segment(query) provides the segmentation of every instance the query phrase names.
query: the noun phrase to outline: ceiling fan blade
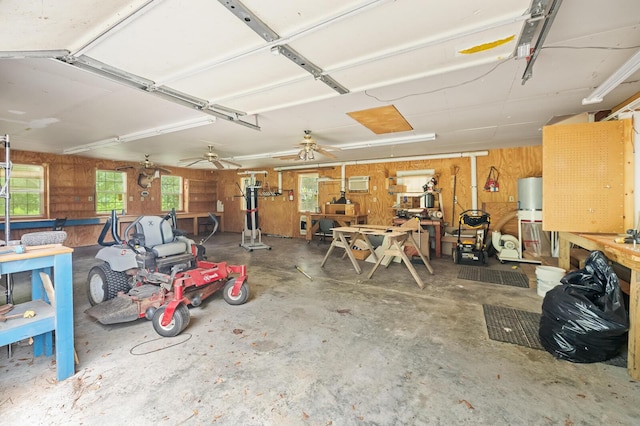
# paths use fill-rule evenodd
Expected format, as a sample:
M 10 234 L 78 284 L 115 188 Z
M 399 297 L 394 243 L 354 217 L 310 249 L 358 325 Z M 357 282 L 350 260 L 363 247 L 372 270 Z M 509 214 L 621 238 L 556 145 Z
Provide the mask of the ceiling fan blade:
M 171 174 L 172 172 L 173 171 L 164 168 L 158 167 L 156 167 L 156 170 L 158 170 L 163 173 L 167 174 Z
M 218 160 L 214 160 L 213 162 L 212 160 L 212 164 L 214 164 L 216 168 L 220 169 L 224 169 L 224 168 L 223 164 L 219 161 Z
M 338 157 L 334 154 L 321 148 L 317 148 L 316 151 L 318 153 L 333 159 L 337 158 Z
M 121 167 L 117 167 L 113 170 L 119 171 L 127 169 L 132 169 L 136 167 L 133 166 L 119 166 Z
M 196 157 L 192 157 L 178 160 L 180 161 L 178 162 L 184 162 L 197 161 L 201 161 L 207 159 L 200 156 Z
M 240 168 L 242 167 L 242 165 L 229 160 L 223 159 L 219 159 L 220 162 L 226 163 L 235 167 Z
M 198 159 L 194 161 L 193 161 L 188 164 L 187 164 L 182 167 L 189 167 L 193 165 L 202 161 L 204 161 L 204 159 Z

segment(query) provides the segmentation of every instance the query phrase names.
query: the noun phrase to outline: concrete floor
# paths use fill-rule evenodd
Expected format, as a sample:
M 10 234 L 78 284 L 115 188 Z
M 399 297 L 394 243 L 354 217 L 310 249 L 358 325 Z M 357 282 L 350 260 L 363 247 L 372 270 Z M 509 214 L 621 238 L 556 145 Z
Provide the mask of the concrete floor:
M 7 359 L 5 347 L 0 354 L 0 416 L 2 424 L 29 425 L 49 424 L 288 425 L 624 425 L 637 424 L 640 417 L 640 384 L 630 379 L 626 369 L 602 364 L 577 364 L 556 360 L 548 353 L 488 339 L 481 304 L 486 303 L 540 312 L 541 300 L 535 290 L 456 279 L 458 268 L 449 257 L 432 260 L 435 276 L 416 265 L 427 287 L 420 290 L 404 265 L 394 264 L 378 270 L 370 281 L 365 277 L 372 265 L 362 262 L 363 274 L 357 275 L 348 260 L 335 253 L 324 268 L 319 267 L 329 243 L 265 237 L 272 250 L 246 251 L 239 247 L 240 234 L 215 235 L 207 244 L 209 259 L 247 265 L 251 295 L 249 302 L 240 306 L 228 306 L 217 293 L 198 308 L 190 308 L 191 321 L 185 332 L 174 338 L 160 338 L 147 320 L 112 326 L 99 325 L 87 316 L 86 278 L 99 246 L 79 248 L 74 253 L 75 342 L 80 361 L 75 376 L 56 384 L 54 358 L 33 357 L 30 345 L 14 344 L 12 359 Z M 501 265 L 494 258 L 490 267 L 509 268 L 514 265 Z M 298 265 L 314 279 L 310 280 L 293 267 Z

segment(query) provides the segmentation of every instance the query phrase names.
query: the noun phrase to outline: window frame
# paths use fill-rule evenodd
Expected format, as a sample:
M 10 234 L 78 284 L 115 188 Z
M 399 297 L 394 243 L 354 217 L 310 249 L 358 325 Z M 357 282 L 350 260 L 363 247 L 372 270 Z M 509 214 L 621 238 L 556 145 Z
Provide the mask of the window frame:
M 123 215 L 127 208 L 128 188 L 127 173 L 123 171 L 119 171 L 100 169 L 95 169 L 94 201 L 95 199 L 94 208 L 97 215 L 101 215 L 110 214 L 112 210 L 121 211 Z M 118 175 L 122 177 L 121 186 L 122 184 L 122 192 L 114 191 L 99 191 L 98 185 L 99 185 L 98 173 L 107 173 L 113 175 L 113 176 Z M 121 205 L 111 207 L 117 207 L 106 210 L 99 210 L 98 206 L 101 202 L 100 199 L 102 193 L 115 194 L 120 194 L 122 201 Z M 115 183 L 115 180 L 111 181 Z
M 161 211 L 171 211 L 175 208 L 175 212 L 181 212 L 185 211 L 184 194 L 184 180 L 182 176 L 172 175 L 161 175 L 160 182 L 160 203 Z M 167 207 L 164 205 L 165 201 L 165 197 L 175 197 L 177 194 L 178 200 L 178 206 L 173 207 Z M 173 188 L 177 188 L 179 192 L 173 192 L 165 193 L 165 189 L 168 185 L 165 184 L 165 180 L 172 180 L 177 179 L 178 180 L 177 184 L 171 184 L 170 186 Z
M 17 163 L 12 163 L 9 172 L 9 195 L 10 199 L 9 204 L 10 209 L 9 216 L 13 218 L 38 218 L 45 217 L 48 206 L 46 205 L 47 185 L 47 169 L 46 165 Z M 16 207 L 16 195 L 26 194 L 28 196 L 34 193 L 37 199 L 38 208 L 38 213 L 30 213 L 28 208 L 29 202 L 27 202 L 27 213 L 23 214 L 17 214 L 14 210 Z M 37 188 L 33 189 L 29 189 L 27 184 L 22 189 L 19 184 L 16 191 L 16 183 L 12 184 L 12 180 L 21 179 L 33 179 L 34 177 L 37 181 Z M 0 173 L 0 185 L 2 185 L 3 191 L 6 190 L 5 182 L 7 169 L 3 167 Z M 3 218 L 6 213 L 6 201 L 0 209 L 0 214 Z M 33 170 L 15 170 L 17 168 L 30 168 Z M 14 176 L 16 173 L 20 175 L 22 172 L 25 176 Z M 36 176 L 29 176 L 34 174 Z
M 297 204 L 298 212 L 316 212 L 319 205 L 319 187 L 318 182 L 319 176 L 319 172 L 313 172 L 309 173 L 298 173 L 298 185 L 297 192 L 298 200 Z M 315 190 L 308 191 L 302 188 L 310 186 L 302 181 L 307 179 L 314 182 Z M 311 205 L 313 200 L 315 202 Z

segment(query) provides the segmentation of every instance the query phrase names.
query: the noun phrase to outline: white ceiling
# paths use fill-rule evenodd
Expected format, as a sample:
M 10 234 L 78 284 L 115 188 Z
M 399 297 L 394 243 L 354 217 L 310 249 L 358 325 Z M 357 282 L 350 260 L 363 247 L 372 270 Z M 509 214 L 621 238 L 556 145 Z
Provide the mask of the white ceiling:
M 554 116 L 609 109 L 640 90 L 640 75 L 637 71 L 596 105 L 582 106 L 581 100 L 640 49 L 640 1 L 564 0 L 534 65 L 532 78 L 521 84 L 527 62 L 514 54 L 524 28 L 530 25 L 531 0 L 454 0 L 440 3 L 421 0 L 299 0 L 295 2 L 272 0 L 219 1 L 213 0 L 113 0 L 95 3 L 77 0 L 2 0 L 0 8 L 0 134 L 10 134 L 12 149 L 57 153 L 74 152 L 84 156 L 140 162 L 147 153 L 156 164 L 180 166 L 179 159 L 203 155 L 211 144 L 219 155 L 249 168 L 294 165 L 269 156 L 294 152 L 306 128 L 311 130 L 319 145 L 334 146 L 364 142 L 388 141 L 383 146 L 337 151 L 339 161 L 459 152 L 541 144 L 541 127 Z M 349 112 L 394 104 L 413 127 L 413 131 L 377 135 L 348 116 Z M 342 95 L 285 57 L 271 52 L 281 45 L 292 49 L 317 66 L 321 75 L 329 77 L 350 92 Z M 75 66 L 91 61 L 136 77 L 144 91 Z M 244 5 L 280 38 L 266 41 L 228 9 Z M 157 95 L 165 88 L 211 104 L 208 114 Z M 199 127 L 162 134 L 152 131 L 214 116 L 224 117 Z M 436 140 L 397 144 L 392 140 L 428 134 L 436 133 Z M 149 132 L 155 136 L 114 144 L 114 138 Z M 316 156 L 314 163 L 337 160 Z M 228 108 L 247 114 L 234 115 Z M 212 167 L 203 161 L 196 167 Z M 476 47 L 475 53 L 460 53 Z

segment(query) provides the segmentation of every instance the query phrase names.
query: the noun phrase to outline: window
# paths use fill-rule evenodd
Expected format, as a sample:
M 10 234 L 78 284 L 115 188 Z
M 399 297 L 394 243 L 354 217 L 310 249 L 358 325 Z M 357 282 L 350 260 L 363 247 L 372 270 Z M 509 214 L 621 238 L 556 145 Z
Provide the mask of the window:
M 9 174 L 10 208 L 10 216 L 42 216 L 44 209 L 44 167 L 37 165 L 26 165 L 14 164 Z M 3 190 L 6 180 L 5 174 L 6 170 L 2 168 L 0 174 Z M 0 215 L 4 216 L 5 212 L 5 203 L 0 203 Z
M 126 189 L 127 185 L 125 172 L 101 170 L 96 170 L 96 212 L 99 214 L 110 213 L 112 210 L 121 211 L 126 211 L 126 200 L 127 196 Z
M 315 212 L 318 206 L 318 173 L 306 173 L 299 175 L 298 180 L 299 195 L 298 197 L 299 201 L 298 205 L 299 207 L 299 211 L 303 212 L 308 211 Z
M 169 211 L 173 209 L 177 211 L 183 211 L 183 192 L 182 177 L 178 176 L 171 176 L 163 175 L 161 178 L 161 211 Z

